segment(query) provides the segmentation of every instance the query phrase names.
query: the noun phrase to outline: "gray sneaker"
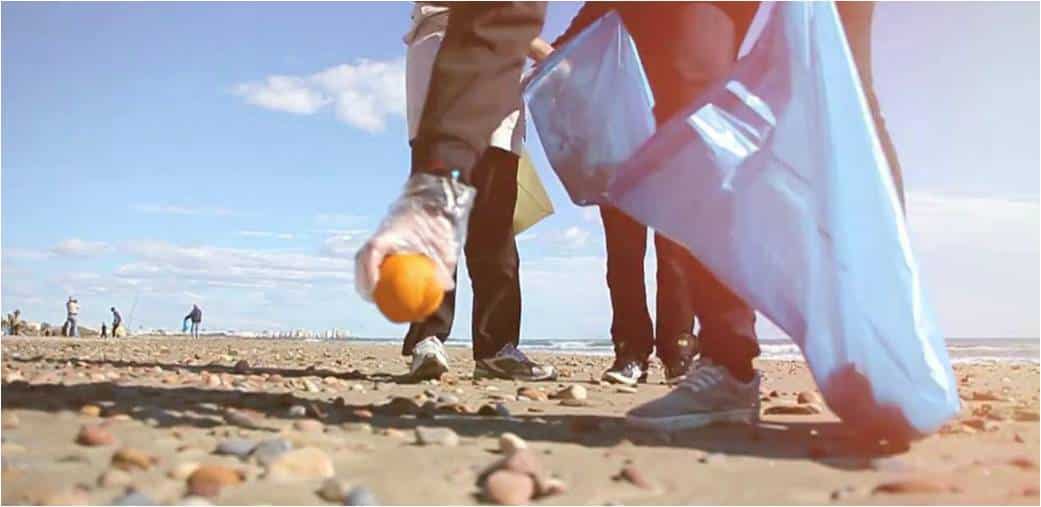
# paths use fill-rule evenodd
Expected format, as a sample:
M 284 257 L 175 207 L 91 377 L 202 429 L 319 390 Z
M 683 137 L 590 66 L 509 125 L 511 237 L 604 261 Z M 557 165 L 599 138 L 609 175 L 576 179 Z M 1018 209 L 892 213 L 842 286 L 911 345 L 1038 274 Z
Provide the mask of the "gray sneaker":
M 685 378 L 667 395 L 634 408 L 627 413 L 626 424 L 635 428 L 669 432 L 702 427 L 713 423 L 724 422 L 754 423 L 759 417 L 759 393 L 760 375 L 757 370 L 753 379 L 745 383 L 734 378 L 726 368 L 715 364 L 707 359 L 700 359 Z
M 415 382 L 431 379 L 439 379 L 441 375 L 449 370 L 448 360 L 442 343 L 437 337 L 431 336 L 420 341 L 413 349 L 409 378 Z
M 474 372 L 474 379 L 489 378 L 497 378 L 514 380 L 535 381 L 553 380 L 557 379 L 557 373 L 552 365 L 545 365 L 534 362 L 514 346 L 508 343 L 494 356 L 490 358 L 482 359 L 476 361 Z

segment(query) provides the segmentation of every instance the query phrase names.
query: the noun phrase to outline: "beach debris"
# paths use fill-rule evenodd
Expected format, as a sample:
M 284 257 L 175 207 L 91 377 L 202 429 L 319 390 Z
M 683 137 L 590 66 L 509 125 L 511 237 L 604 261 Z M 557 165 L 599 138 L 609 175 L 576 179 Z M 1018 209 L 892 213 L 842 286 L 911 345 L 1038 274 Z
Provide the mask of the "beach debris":
M 313 419 L 302 419 L 294 422 L 294 428 L 299 431 L 307 433 L 319 433 L 323 432 L 325 428 L 324 424 L 317 420 Z
M 77 436 L 76 441 L 78 444 L 86 446 L 106 446 L 114 444 L 116 440 L 114 436 L 104 428 L 98 425 L 83 425 Z
M 499 451 L 503 454 L 511 454 L 520 449 L 526 449 L 528 446 L 526 442 L 520 437 L 513 433 L 507 432 L 500 435 L 499 442 Z
M 283 438 L 273 438 L 261 442 L 252 449 L 250 456 L 258 463 L 264 466 L 268 465 L 281 455 L 293 449 L 293 445 L 290 441 Z
M 150 506 L 159 505 L 156 501 L 147 494 L 135 490 L 129 492 L 124 495 L 112 500 L 111 505 L 122 506 L 133 506 L 137 505 Z
M 501 469 L 493 472 L 485 479 L 483 493 L 487 500 L 499 505 L 524 505 L 529 504 L 535 493 L 535 480 L 528 475 L 505 469 Z
M 349 506 L 378 506 L 380 504 L 376 497 L 369 489 L 362 486 L 357 486 L 348 491 L 344 500 L 343 504 Z
M 624 466 L 619 473 L 612 477 L 613 480 L 618 481 L 626 481 L 642 489 L 654 489 L 651 483 L 640 469 L 633 465 Z
M 172 479 L 183 481 L 192 475 L 199 467 L 199 463 L 193 462 L 184 462 L 176 465 L 168 471 L 167 476 Z
M 531 401 L 545 401 L 549 399 L 549 395 L 543 391 L 530 386 L 523 386 L 517 389 L 517 395 L 518 399 L 525 399 Z
M 330 477 L 323 482 L 318 491 L 317 494 L 326 501 L 338 504 L 343 504 L 351 485 L 346 481 L 342 479 L 334 477 Z
M 131 471 L 135 469 L 146 470 L 150 469 L 159 460 L 155 456 L 140 450 L 128 447 L 124 447 L 116 451 L 111 458 L 111 466 L 127 471 Z
M 885 482 L 876 486 L 872 491 L 872 494 L 905 494 L 954 492 L 959 491 L 955 487 L 947 483 L 932 479 L 919 478 L 917 479 L 908 479 Z
M 101 415 L 102 411 L 100 407 L 96 405 L 91 404 L 87 404 L 82 406 L 80 410 L 80 414 L 92 417 L 98 417 Z
M 258 444 L 255 440 L 233 438 L 221 441 L 217 446 L 214 452 L 220 455 L 228 455 L 243 458 L 249 455 L 256 447 Z
M 236 485 L 241 483 L 243 479 L 242 474 L 238 471 L 222 465 L 212 464 L 202 464 L 187 478 L 187 484 L 189 493 L 200 496 L 211 498 L 218 496 L 220 492 L 224 487 Z
M 288 481 L 323 479 L 334 476 L 334 469 L 332 461 L 324 451 L 314 447 L 306 447 L 300 449 L 288 451 L 278 456 L 267 465 L 267 478 L 277 481 Z
M 823 401 L 819 395 L 815 392 L 809 391 L 802 391 L 797 394 L 797 404 L 807 404 L 822 405 Z
M 766 415 L 812 415 L 821 413 L 821 409 L 816 404 L 799 404 L 795 405 L 789 404 L 780 404 L 772 406 L 766 408 L 763 413 Z
M 587 390 L 584 386 L 577 384 L 573 384 L 553 394 L 550 398 L 562 400 L 585 400 L 588 396 Z
M 120 469 L 109 469 L 102 473 L 97 482 L 99 486 L 106 487 L 124 487 L 129 485 L 132 481 L 132 477 L 126 472 Z
M 459 436 L 455 431 L 449 428 L 431 427 L 426 427 L 420 426 L 415 428 L 415 433 L 416 443 L 423 446 L 435 446 L 454 447 L 459 444 Z

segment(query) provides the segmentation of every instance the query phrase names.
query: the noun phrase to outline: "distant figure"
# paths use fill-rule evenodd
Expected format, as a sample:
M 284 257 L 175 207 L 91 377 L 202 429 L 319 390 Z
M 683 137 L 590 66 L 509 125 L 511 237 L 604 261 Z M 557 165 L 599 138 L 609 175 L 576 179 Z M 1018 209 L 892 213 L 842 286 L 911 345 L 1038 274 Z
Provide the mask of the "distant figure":
M 13 313 L 9 313 L 4 320 L 3 324 L 6 330 L 6 334 L 14 336 L 20 335 L 23 327 L 24 327 L 24 323 L 20 318 L 20 309 L 15 309 Z
M 202 312 L 198 305 L 193 305 L 193 307 L 189 314 L 183 319 L 186 321 L 191 321 L 191 326 L 190 331 L 193 338 L 199 338 L 199 326 L 201 322 L 202 318 Z
M 120 327 L 122 323 L 122 318 L 119 312 L 115 307 L 111 307 L 111 311 L 113 315 L 112 332 L 112 337 L 118 337 L 119 335 Z
M 65 336 L 78 337 L 79 333 L 77 324 L 77 320 L 79 311 L 79 305 L 77 300 L 70 296 L 66 304 L 67 312 L 67 320 L 64 327 L 65 329 Z
M 108 336 L 107 331 L 107 327 L 104 321 L 101 325 L 100 332 L 100 336 L 101 338 L 105 338 Z

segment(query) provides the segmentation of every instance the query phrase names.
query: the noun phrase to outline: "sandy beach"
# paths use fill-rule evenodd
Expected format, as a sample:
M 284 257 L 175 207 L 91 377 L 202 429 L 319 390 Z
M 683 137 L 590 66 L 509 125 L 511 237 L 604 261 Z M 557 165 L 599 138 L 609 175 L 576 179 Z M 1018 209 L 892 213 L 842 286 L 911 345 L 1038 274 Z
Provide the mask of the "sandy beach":
M 955 367 L 964 406 L 961 416 L 937 434 L 902 449 L 887 442 L 862 442 L 818 401 L 811 377 L 801 362 L 761 361 L 763 416 L 758 426 L 719 426 L 669 435 L 625 429 L 622 418 L 628 408 L 668 392 L 659 369 L 652 369 L 650 383 L 633 390 L 600 383 L 597 379 L 610 362 L 608 357 L 540 353 L 532 355 L 559 368 L 563 377 L 554 382 L 473 381 L 469 349 L 449 348 L 453 371 L 439 382 L 403 384 L 398 376 L 408 369 L 397 345 L 271 340 L 138 337 L 120 340 L 4 337 L 2 341 L 2 504 L 330 504 L 469 504 L 490 502 L 478 480 L 489 466 L 503 458 L 501 447 L 526 446 L 520 453 L 533 463 L 538 504 L 1039 504 L 1039 366 L 1035 363 L 960 364 Z M 501 481 L 495 487 L 508 490 L 532 486 Z

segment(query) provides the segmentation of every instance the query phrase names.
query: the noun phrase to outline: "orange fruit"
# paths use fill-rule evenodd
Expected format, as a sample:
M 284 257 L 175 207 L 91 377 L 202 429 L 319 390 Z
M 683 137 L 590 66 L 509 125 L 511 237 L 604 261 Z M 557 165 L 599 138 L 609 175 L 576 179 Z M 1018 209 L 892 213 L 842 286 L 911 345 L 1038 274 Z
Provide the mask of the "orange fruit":
M 374 290 L 374 300 L 379 309 L 390 321 L 398 323 L 422 321 L 434 313 L 443 300 L 444 290 L 436 278 L 436 269 L 433 261 L 425 255 L 412 253 L 388 255 L 381 264 L 379 278 Z

